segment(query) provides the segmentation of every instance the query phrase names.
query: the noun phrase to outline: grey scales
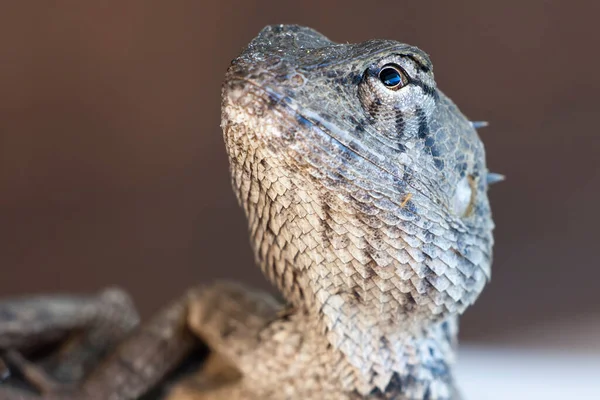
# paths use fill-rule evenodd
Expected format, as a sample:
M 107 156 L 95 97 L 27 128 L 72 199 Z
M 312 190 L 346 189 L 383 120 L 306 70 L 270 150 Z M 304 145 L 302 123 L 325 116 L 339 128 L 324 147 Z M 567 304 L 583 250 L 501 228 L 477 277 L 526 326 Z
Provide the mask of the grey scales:
M 310 28 L 292 25 L 267 26 L 230 65 L 222 89 L 222 126 L 235 194 L 247 217 L 251 244 L 259 267 L 284 296 L 284 304 L 267 294 L 232 282 L 195 287 L 151 320 L 135 327 L 116 346 L 111 335 L 109 357 L 96 363 L 88 375 L 71 379 L 75 389 L 47 390 L 45 398 L 134 399 L 156 384 L 194 348 L 198 337 L 212 352 L 199 372 L 170 386 L 163 398 L 171 400 L 305 399 L 310 400 L 399 399 L 455 400 L 461 398 L 452 374 L 457 342 L 458 317 L 476 300 L 491 275 L 493 225 L 487 193 L 489 185 L 501 177 L 487 170 L 484 147 L 475 129 L 485 124 L 471 121 L 437 88 L 429 56 L 418 48 L 390 40 L 372 40 L 357 44 L 337 44 Z M 24 346 L 20 332 L 3 341 L 7 302 L 0 304 L 0 345 L 14 357 Z M 0 387 L 0 400 L 39 398 L 14 388 Z M 114 319 L 122 332 L 123 321 L 100 312 L 102 302 L 89 300 L 102 318 L 104 331 Z M 73 363 L 83 346 L 75 346 L 67 361 Z M 41 372 L 24 360 L 20 367 Z M 89 315 L 79 325 L 94 326 Z M 13 326 L 20 320 L 13 314 Z

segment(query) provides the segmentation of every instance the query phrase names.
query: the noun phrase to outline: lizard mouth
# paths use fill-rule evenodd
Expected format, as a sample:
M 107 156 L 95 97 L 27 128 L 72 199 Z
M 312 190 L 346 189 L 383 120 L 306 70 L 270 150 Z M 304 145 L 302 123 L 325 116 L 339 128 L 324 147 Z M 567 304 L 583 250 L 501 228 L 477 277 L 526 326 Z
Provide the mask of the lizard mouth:
M 371 150 L 364 148 L 360 148 L 360 143 L 353 143 L 351 146 L 352 139 L 345 131 L 334 124 L 326 121 L 320 117 L 317 113 L 306 110 L 300 110 L 291 98 L 281 94 L 265 85 L 258 83 L 253 80 L 245 78 L 238 78 L 227 83 L 231 102 L 239 104 L 242 97 L 250 95 L 253 100 L 257 100 L 269 109 L 277 108 L 282 117 L 286 119 L 287 123 L 293 125 L 297 125 L 307 129 L 313 129 L 322 135 L 336 142 L 345 149 L 368 161 L 391 175 L 395 174 L 379 164 L 386 160 L 382 154 L 376 153 Z M 263 115 L 265 110 L 256 114 Z M 240 104 L 246 106 L 247 104 Z
M 280 124 L 273 136 L 285 137 L 285 133 L 290 131 L 283 126 L 298 128 L 295 131 L 302 131 L 307 135 L 311 135 L 317 140 L 313 140 L 314 145 L 323 144 L 317 149 L 325 153 L 330 153 L 333 147 L 337 149 L 341 158 L 350 159 L 357 158 L 368 164 L 377 171 L 375 176 L 382 177 L 392 185 L 396 185 L 400 182 L 406 182 L 412 195 L 418 194 L 437 204 L 445 204 L 433 200 L 436 196 L 413 182 L 419 180 L 414 176 L 408 182 L 406 178 L 409 174 L 402 163 L 391 164 L 387 157 L 365 146 L 350 136 L 348 132 L 331 122 L 325 120 L 316 112 L 299 108 L 291 98 L 282 94 L 266 85 L 239 75 L 227 80 L 225 86 L 227 97 L 232 104 L 237 105 L 244 109 L 251 109 L 257 121 L 261 119 L 266 120 L 265 115 L 276 112 L 281 118 Z M 406 199 L 406 193 L 398 193 L 399 198 Z M 287 148 L 294 143 L 285 143 L 281 148 Z M 251 102 L 253 107 L 248 107 Z M 297 135 L 292 139 L 297 140 Z M 269 136 L 269 140 L 274 138 Z

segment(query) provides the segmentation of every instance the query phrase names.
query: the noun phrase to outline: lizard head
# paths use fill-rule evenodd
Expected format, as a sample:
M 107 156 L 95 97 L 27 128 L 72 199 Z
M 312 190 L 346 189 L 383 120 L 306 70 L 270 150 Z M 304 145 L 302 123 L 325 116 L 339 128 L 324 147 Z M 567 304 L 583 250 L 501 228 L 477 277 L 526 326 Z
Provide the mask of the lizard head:
M 222 124 L 231 165 L 234 188 L 247 215 L 256 258 L 267 276 L 279 287 L 290 302 L 321 314 L 328 331 L 343 323 L 338 315 L 354 315 L 358 309 L 365 315 L 352 329 L 398 329 L 399 323 L 408 331 L 420 331 L 427 325 L 459 313 L 474 302 L 490 277 L 493 226 L 487 194 L 487 173 L 484 148 L 472 124 L 436 86 L 429 57 L 418 48 L 390 40 L 373 40 L 358 44 L 337 44 L 311 29 L 295 26 L 273 26 L 265 28 L 229 68 L 223 88 Z

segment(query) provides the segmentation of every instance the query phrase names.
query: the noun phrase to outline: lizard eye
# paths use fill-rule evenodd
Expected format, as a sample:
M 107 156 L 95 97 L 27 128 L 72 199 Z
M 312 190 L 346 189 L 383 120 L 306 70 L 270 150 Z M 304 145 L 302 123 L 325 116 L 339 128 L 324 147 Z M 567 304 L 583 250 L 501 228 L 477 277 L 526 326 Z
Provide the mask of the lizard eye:
M 395 64 L 385 64 L 380 70 L 378 75 L 381 82 L 388 88 L 392 90 L 397 90 L 405 86 L 408 82 L 406 75 L 402 69 L 402 68 Z

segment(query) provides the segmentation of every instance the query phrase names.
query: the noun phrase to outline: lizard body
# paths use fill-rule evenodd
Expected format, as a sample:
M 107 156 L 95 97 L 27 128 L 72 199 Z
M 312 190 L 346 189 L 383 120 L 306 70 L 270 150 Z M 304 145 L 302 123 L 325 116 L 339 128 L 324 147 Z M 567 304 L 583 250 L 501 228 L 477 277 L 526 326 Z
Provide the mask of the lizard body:
M 458 316 L 475 301 L 490 276 L 493 225 L 487 196 L 488 178 L 484 148 L 472 124 L 436 86 L 429 57 L 418 48 L 390 40 L 374 40 L 358 44 L 336 44 L 310 28 L 280 25 L 265 28 L 229 67 L 222 91 L 222 124 L 234 189 L 248 219 L 251 241 L 258 265 L 285 297 L 285 305 L 263 293 L 228 283 L 194 289 L 171 307 L 180 329 L 193 331 L 219 358 L 210 358 L 198 379 L 176 386 L 167 397 L 172 400 L 237 399 L 458 399 L 452 375 Z M 100 399 L 101 388 L 88 384 L 84 396 Z M 160 359 L 164 366 L 180 362 L 180 356 Z M 120 347 L 135 343 L 140 334 L 133 333 Z M 168 368 L 148 372 L 155 379 Z M 114 399 L 135 398 L 130 392 Z

